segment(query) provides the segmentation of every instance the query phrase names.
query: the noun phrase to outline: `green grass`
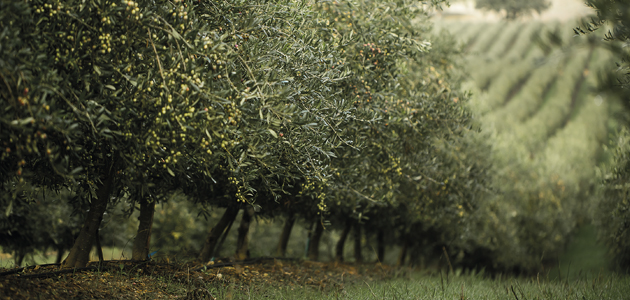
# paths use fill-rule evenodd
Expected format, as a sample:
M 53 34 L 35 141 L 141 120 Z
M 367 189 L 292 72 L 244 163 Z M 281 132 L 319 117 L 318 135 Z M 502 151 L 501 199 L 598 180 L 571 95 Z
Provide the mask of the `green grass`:
M 414 273 L 409 276 L 385 282 L 373 283 L 363 282 L 335 290 L 324 292 L 306 287 L 249 287 L 229 286 L 222 288 L 210 288 L 211 293 L 219 299 L 363 299 L 520 299 L 626 299 L 630 293 L 630 277 L 612 274 L 605 276 L 590 275 L 578 280 L 552 280 L 540 277 L 527 279 L 507 277 L 499 277 L 492 279 L 477 275 L 468 274 L 449 278 L 437 276 L 424 275 L 420 273 Z

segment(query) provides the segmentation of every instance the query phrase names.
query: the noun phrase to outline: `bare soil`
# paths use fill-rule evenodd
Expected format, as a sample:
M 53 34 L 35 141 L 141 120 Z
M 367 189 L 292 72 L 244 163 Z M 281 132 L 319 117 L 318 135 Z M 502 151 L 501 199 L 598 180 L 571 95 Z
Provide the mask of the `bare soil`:
M 60 274 L 59 265 L 53 265 L 25 268 L 14 274 L 6 274 L 17 269 L 0 269 L 0 299 L 168 299 L 173 298 L 196 299 L 213 299 L 210 291 L 232 289 L 235 293 L 249 292 L 259 286 L 306 287 L 326 291 L 337 291 L 343 289 L 345 284 L 357 282 L 369 282 L 390 278 L 393 273 L 392 268 L 379 264 L 350 264 L 326 263 L 292 260 L 265 259 L 248 263 L 218 263 L 209 265 L 181 264 L 170 263 L 129 261 L 109 261 L 99 268 L 88 269 Z

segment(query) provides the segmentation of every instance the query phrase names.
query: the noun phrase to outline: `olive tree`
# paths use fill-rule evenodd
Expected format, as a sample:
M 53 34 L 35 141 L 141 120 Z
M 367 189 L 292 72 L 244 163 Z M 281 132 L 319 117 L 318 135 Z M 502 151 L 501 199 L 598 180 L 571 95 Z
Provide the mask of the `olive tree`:
M 444 222 L 442 229 L 449 227 L 446 215 L 461 220 L 460 213 L 475 207 L 466 204 L 484 183 L 484 168 L 470 168 L 478 162 L 468 156 L 463 137 L 470 132 L 470 120 L 464 107 L 465 95 L 459 94 L 453 58 L 457 55 L 453 41 L 445 37 L 428 35 L 427 24 L 411 24 L 412 16 L 425 16 L 423 10 L 406 1 L 389 2 L 363 1 L 359 3 L 321 3 L 320 9 L 328 13 L 326 21 L 334 30 L 329 30 L 328 39 L 340 38 L 344 43 L 339 43 L 348 59 L 335 66 L 352 75 L 339 82 L 339 87 L 356 108 L 356 114 L 362 117 L 350 119 L 344 127 L 346 135 L 355 137 L 354 147 L 344 145 L 334 150 L 335 155 L 332 160 L 333 178 L 329 183 L 327 205 L 331 213 L 344 230 L 337 249 L 342 250 L 348 226 L 343 219 L 354 219 L 355 229 L 361 223 L 372 223 L 368 227 L 378 231 L 378 223 L 382 224 L 381 229 L 394 230 L 390 219 L 404 220 L 405 224 L 420 222 L 429 225 Z M 404 216 L 398 215 L 397 207 L 405 207 L 414 212 Z M 386 232 L 390 237 L 397 232 Z
M 68 267 L 85 267 L 104 211 L 112 198 L 128 189 L 150 194 L 155 185 L 154 178 L 173 180 L 186 173 L 192 161 L 210 164 L 221 155 L 212 150 L 214 146 L 228 143 L 227 136 L 237 122 L 228 118 L 236 113 L 229 95 L 236 94 L 228 82 L 219 80 L 225 73 L 225 56 L 230 47 L 221 32 L 196 27 L 191 5 L 180 1 L 171 2 L 51 1 L 16 2 L 2 1 L 2 31 L 12 33 L 4 37 L 2 65 L 2 100 L 6 108 L 2 116 L 2 140 L 6 148 L 2 158 L 3 168 L 11 168 L 5 181 L 27 180 L 44 185 L 61 184 L 69 187 L 80 196 L 74 199 L 89 201 L 90 208 L 84 224 L 64 265 Z

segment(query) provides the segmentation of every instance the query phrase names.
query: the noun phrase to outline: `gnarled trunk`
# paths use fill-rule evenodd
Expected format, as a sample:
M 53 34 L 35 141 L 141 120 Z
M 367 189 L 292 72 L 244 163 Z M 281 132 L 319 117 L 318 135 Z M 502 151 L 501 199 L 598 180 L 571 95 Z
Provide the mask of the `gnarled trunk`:
M 90 252 L 96 241 L 102 217 L 107 207 L 114 185 L 115 169 L 111 163 L 108 169 L 98 186 L 96 193 L 96 197 L 92 198 L 90 205 L 90 209 L 85 220 L 82 228 L 75 242 L 63 264 L 63 268 L 77 268 L 86 267 L 89 260 Z
M 230 206 L 225 211 L 218 223 L 209 231 L 203 246 L 202 250 L 199 255 L 198 260 L 201 262 L 207 262 L 213 257 L 218 241 L 225 229 L 230 223 L 234 221 L 238 213 L 239 209 L 238 207 Z
M 249 254 L 248 247 L 249 238 L 248 234 L 252 218 L 255 214 L 253 207 L 249 206 L 244 208 L 242 218 L 238 229 L 237 250 L 236 248 L 235 259 L 238 260 L 243 260 L 249 258 Z
M 146 199 L 142 199 L 140 202 L 140 215 L 138 216 L 139 224 L 136 237 L 133 244 L 132 255 L 133 260 L 148 260 L 152 226 L 154 217 L 155 201 L 150 201 Z
M 319 252 L 319 245 L 323 231 L 324 228 L 322 222 L 319 220 L 316 221 L 315 230 L 311 236 L 309 245 L 308 250 L 308 259 L 312 261 L 316 261 L 318 260 Z
M 291 232 L 295 222 L 295 216 L 293 213 L 289 213 L 286 220 L 285 221 L 281 235 L 279 241 L 277 249 L 277 254 L 279 257 L 283 257 L 286 255 L 286 251 Z
M 361 237 L 361 226 L 358 224 L 356 224 L 354 232 L 354 253 L 355 263 L 362 263 L 363 261 L 362 252 Z
M 343 253 L 344 251 L 345 243 L 350 232 L 352 228 L 352 223 L 349 219 L 346 223 L 344 228 L 337 243 L 336 242 L 335 253 L 335 260 L 338 262 L 343 262 L 344 260 Z

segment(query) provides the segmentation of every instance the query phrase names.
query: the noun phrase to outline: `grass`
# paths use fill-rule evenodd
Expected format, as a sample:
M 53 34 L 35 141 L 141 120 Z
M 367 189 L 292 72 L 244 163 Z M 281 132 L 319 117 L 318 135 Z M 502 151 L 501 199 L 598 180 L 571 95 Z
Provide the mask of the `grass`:
M 594 278 L 590 280 L 569 282 L 508 278 L 486 279 L 473 276 L 466 276 L 456 277 L 447 281 L 435 276 L 430 277 L 417 275 L 408 280 L 399 280 L 371 286 L 367 288 L 361 287 L 350 288 L 346 294 L 353 295 L 349 299 L 445 299 L 581 299 L 585 297 L 589 299 L 621 299 L 630 293 L 630 281 L 628 277 L 611 276 L 603 278 Z
M 596 276 L 588 276 L 584 279 L 571 281 L 550 280 L 546 278 L 532 278 L 528 279 L 508 277 L 486 278 L 482 276 L 470 274 L 457 276 L 449 278 L 418 273 L 412 273 L 410 277 L 375 283 L 356 283 L 350 286 L 336 290 L 323 292 L 306 287 L 278 287 L 264 286 L 241 288 L 234 286 L 229 286 L 223 289 L 211 289 L 216 299 L 337 299 L 519 299 L 626 299 L 630 293 L 630 277 L 618 275 Z

